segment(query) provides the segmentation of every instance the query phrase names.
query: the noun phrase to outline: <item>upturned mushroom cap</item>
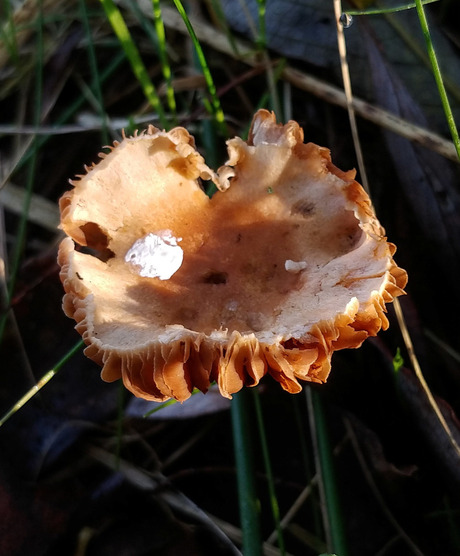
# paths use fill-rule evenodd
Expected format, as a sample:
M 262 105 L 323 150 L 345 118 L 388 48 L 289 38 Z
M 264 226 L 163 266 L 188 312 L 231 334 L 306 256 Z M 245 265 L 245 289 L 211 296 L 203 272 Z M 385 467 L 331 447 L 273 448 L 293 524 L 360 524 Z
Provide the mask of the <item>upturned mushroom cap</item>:
M 214 380 L 227 398 L 245 385 L 254 386 L 269 373 L 287 392 L 300 392 L 301 381 L 326 382 L 334 350 L 359 347 L 365 339 L 388 327 L 384 305 L 402 293 L 408 277 L 393 261 L 395 246 L 388 242 L 363 188 L 354 180 L 355 171 L 343 172 L 332 165 L 329 150 L 303 141 L 303 132 L 297 123 L 277 124 L 274 115 L 262 109 L 255 115 L 247 143 L 237 137 L 228 141 L 229 161 L 215 174 L 195 149 L 193 139 L 183 127 L 163 132 L 152 127 L 138 135 L 123 139 L 86 172 L 60 200 L 61 224 L 67 235 L 59 247 L 61 278 L 66 292 L 63 303 L 65 313 L 77 321 L 76 328 L 86 343 L 85 355 L 102 365 L 102 379 L 112 381 L 122 377 L 127 389 L 148 400 L 187 399 L 195 386 L 204 392 Z M 213 180 L 220 190 L 210 199 L 203 191 L 199 180 Z M 74 249 L 76 243 L 89 249 Z

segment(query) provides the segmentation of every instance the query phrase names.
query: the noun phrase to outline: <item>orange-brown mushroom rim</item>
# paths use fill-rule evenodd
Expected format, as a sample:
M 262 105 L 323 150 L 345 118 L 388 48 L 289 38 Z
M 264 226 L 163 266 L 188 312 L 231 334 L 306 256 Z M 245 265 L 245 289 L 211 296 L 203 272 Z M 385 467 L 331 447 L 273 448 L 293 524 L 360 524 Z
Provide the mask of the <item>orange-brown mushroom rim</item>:
M 408 275 L 394 263 L 395 245 L 388 243 L 365 191 L 354 179 L 355 171 L 344 172 L 332 165 L 329 151 L 312 143 L 303 144 L 303 132 L 297 123 L 277 124 L 273 113 L 261 110 L 255 115 L 247 143 L 237 137 L 228 141 L 229 161 L 215 173 L 206 165 L 187 130 L 179 127 L 165 133 L 151 126 L 146 131 L 115 143 L 108 154 L 101 154 L 99 163 L 86 168 L 86 174 L 71 182 L 74 188 L 60 198 L 61 226 L 67 235 L 59 247 L 60 276 L 65 290 L 63 311 L 77 322 L 76 329 L 84 338 L 86 355 L 102 366 L 102 378 L 108 382 L 122 377 L 126 387 L 137 396 L 156 401 L 187 399 L 195 386 L 203 392 L 216 380 L 222 395 L 228 397 L 245 386 L 254 386 L 268 373 L 290 393 L 301 391 L 301 381 L 325 382 L 330 371 L 333 351 L 359 347 L 366 338 L 389 326 L 384 305 L 403 293 Z M 201 188 L 202 180 L 212 180 L 219 189 L 210 199 Z

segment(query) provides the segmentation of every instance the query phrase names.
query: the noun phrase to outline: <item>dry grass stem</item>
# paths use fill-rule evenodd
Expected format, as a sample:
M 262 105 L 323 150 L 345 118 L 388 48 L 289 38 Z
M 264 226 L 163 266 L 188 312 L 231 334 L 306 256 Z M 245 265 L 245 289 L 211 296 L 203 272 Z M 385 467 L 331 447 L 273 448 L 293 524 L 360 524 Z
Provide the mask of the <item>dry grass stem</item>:
M 241 529 L 217 517 L 209 515 L 209 516 L 215 523 L 230 539 L 236 543 L 240 544 L 242 540 L 242 536 Z M 272 546 L 269 542 L 264 542 L 262 547 L 264 556 L 280 556 L 281 552 L 277 548 Z M 292 554 L 285 552 L 285 556 L 292 556 Z
M 360 176 L 360 180 L 366 192 L 370 194 L 369 184 L 365 167 L 363 154 L 359 137 L 355 111 L 353 104 L 353 97 L 350 73 L 347 59 L 346 44 L 342 23 L 340 21 L 340 17 L 343 12 L 341 0 L 334 0 L 334 10 L 336 23 L 338 50 L 340 58 L 340 63 L 348 114 L 349 118 L 352 137 L 356 155 Z
M 305 487 L 281 520 L 280 524 L 281 524 L 282 529 L 285 529 L 291 522 L 297 513 L 311 494 L 313 490 L 317 485 L 318 481 L 316 473 L 312 478 L 309 484 Z M 278 531 L 274 530 L 267 539 L 267 543 L 275 543 L 277 536 L 277 532 Z
M 349 437 L 360 466 L 367 483 L 368 484 L 382 511 L 388 520 L 399 534 L 400 536 L 410 548 L 412 553 L 417 556 L 423 556 L 423 554 L 413 541 L 403 529 L 388 507 L 374 480 L 371 472 L 366 462 L 360 447 L 353 428 L 350 422 L 347 418 L 344 418 L 344 422 L 348 437 Z
M 413 345 L 411 337 L 405 320 L 400 302 L 396 298 L 394 305 L 394 307 L 403 338 L 410 360 L 413 369 L 427 397 L 428 401 L 447 436 L 451 444 L 459 457 L 460 455 L 460 447 L 456 441 L 427 383 L 425 379 Z
M 59 223 L 59 212 L 56 204 L 37 194 L 32 194 L 30 209 L 28 215 L 28 220 L 33 223 L 53 232 L 57 232 L 57 227 Z M 22 214 L 26 192 L 21 188 L 10 183 L 6 183 L 4 187 L 0 190 L 0 204 L 7 210 L 19 215 Z
M 359 116 L 410 140 L 414 141 L 431 150 L 459 164 L 455 148 L 451 141 L 420 126 L 415 125 L 403 119 L 364 100 L 354 97 L 352 103 L 352 107 Z M 257 66 L 263 63 L 252 45 L 243 41 L 235 39 L 238 55 L 234 51 L 225 34 L 208 24 L 198 19 L 191 18 L 191 22 L 200 41 L 216 50 L 251 66 Z M 282 72 L 281 77 L 296 87 L 312 94 L 332 104 L 347 109 L 347 99 L 344 91 L 322 80 L 287 65 Z M 162 10 L 165 26 L 185 34 L 186 30 L 179 15 L 173 9 L 165 6 Z M 146 16 L 150 16 L 150 1 L 142 0 L 140 4 Z

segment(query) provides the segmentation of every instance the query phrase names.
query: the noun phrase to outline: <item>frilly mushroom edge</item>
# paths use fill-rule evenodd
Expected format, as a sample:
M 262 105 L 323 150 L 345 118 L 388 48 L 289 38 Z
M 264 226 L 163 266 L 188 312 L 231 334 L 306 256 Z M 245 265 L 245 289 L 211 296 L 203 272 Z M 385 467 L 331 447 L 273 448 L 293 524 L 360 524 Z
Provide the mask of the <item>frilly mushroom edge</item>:
M 121 377 L 126 387 L 137 396 L 156 401 L 187 399 L 195 386 L 204 392 L 216 380 L 222 395 L 228 397 L 245 386 L 254 386 L 268 373 L 290 393 L 300 392 L 302 381 L 325 382 L 329 374 L 334 350 L 359 347 L 365 339 L 388 327 L 384 305 L 403 293 L 408 276 L 393 260 L 395 246 L 388 242 L 367 194 L 354 179 L 355 171 L 343 172 L 332 164 L 329 150 L 303 141 L 303 132 L 297 123 L 277 124 L 274 114 L 261 109 L 254 117 L 247 143 L 238 137 L 228 140 L 228 162 L 216 172 L 207 167 L 187 130 L 179 127 L 165 133 L 151 126 L 144 132 L 125 138 L 75 180 L 60 200 L 61 226 L 68 237 L 61 242 L 58 256 L 65 293 L 63 303 L 65 313 L 77 322 L 76 328 L 86 344 L 85 354 L 102 366 L 102 378 L 110 382 Z M 201 188 L 201 180 L 212 180 L 219 189 L 210 199 Z

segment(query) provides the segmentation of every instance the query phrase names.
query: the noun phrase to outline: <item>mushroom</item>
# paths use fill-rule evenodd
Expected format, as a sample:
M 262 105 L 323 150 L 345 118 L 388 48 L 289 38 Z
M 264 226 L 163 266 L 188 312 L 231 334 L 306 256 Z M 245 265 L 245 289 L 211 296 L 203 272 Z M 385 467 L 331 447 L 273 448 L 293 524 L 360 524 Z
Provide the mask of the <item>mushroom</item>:
M 408 275 L 394 263 L 395 245 L 388 243 L 365 191 L 354 179 L 355 171 L 342 172 L 332 164 L 328 149 L 303 141 L 303 131 L 295 121 L 277 125 L 274 114 L 261 109 L 254 117 L 247 142 L 237 137 L 228 141 L 228 162 L 216 173 L 207 166 L 186 129 L 178 127 L 166 133 L 151 126 L 144 132 L 122 139 L 72 183 L 73 188 L 60 199 L 61 225 L 67 236 L 60 245 L 58 258 L 65 292 L 63 311 L 77 322 L 76 328 L 86 344 L 85 354 L 102 366 L 102 378 L 108 382 L 122 378 L 126 387 L 137 396 L 154 401 L 187 400 L 195 386 L 203 392 L 216 380 L 222 395 L 228 397 L 245 386 L 255 386 L 268 373 L 290 393 L 300 392 L 302 381 L 325 382 L 331 369 L 331 356 L 335 350 L 359 347 L 366 338 L 389 326 L 384 305 L 403 293 Z M 210 199 L 201 188 L 201 180 L 212 180 L 219 189 Z

